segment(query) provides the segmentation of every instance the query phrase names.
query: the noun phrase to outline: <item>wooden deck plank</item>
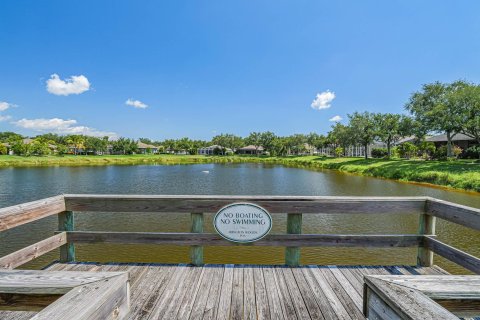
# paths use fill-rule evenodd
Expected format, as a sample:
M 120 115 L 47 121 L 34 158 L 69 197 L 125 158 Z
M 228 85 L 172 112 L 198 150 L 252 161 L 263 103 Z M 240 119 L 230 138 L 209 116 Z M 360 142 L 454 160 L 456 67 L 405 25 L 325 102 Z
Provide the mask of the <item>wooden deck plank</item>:
M 298 287 L 292 272 L 291 268 L 281 267 L 276 269 L 279 274 L 282 273 L 284 278 L 287 289 L 290 293 L 291 298 L 298 318 L 301 319 L 310 319 L 309 313 L 304 301 L 301 293 Z
M 158 298 L 162 293 L 170 279 L 170 275 L 175 271 L 176 266 L 167 266 L 161 267 L 153 266 L 149 266 L 147 271 L 138 285 L 131 293 L 131 310 L 129 319 L 141 319 L 146 318 L 151 311 Z
M 291 296 L 280 268 L 276 267 L 272 269 L 274 274 L 276 283 L 278 288 L 279 296 L 280 294 L 282 304 L 284 307 L 284 313 L 285 319 L 297 319 L 297 315 L 295 309 Z
M 360 296 L 363 296 L 363 284 L 356 275 L 352 273 L 351 268 L 343 267 L 337 267 L 337 268 L 344 276 L 349 282 L 352 286 L 357 292 Z
M 208 297 L 205 308 L 204 313 L 203 320 L 211 320 L 216 319 L 216 315 L 218 310 L 218 307 L 220 296 L 224 274 L 225 269 L 223 265 L 214 266 L 215 271 L 210 289 L 208 293 Z
M 264 277 L 269 308 L 271 319 L 275 319 L 284 320 L 284 308 L 282 304 L 281 305 L 281 300 L 274 274 L 273 267 L 269 266 L 264 266 L 262 269 Z
M 254 274 L 255 292 L 256 303 L 257 311 L 257 319 L 262 320 L 267 319 L 271 319 L 270 310 L 266 289 L 266 286 L 263 272 L 263 268 L 260 266 L 256 266 L 253 270 Z
M 156 319 L 175 319 L 180 307 L 178 301 L 182 301 L 186 291 L 190 289 L 189 287 L 192 281 L 192 278 L 198 275 L 197 271 L 200 270 L 197 268 L 184 266 L 185 271 L 180 277 L 179 275 L 178 281 L 169 285 L 175 287 L 174 293 L 171 296 L 170 300 L 162 304 L 159 302 L 156 307 L 156 311 L 152 314 L 151 318 Z
M 305 279 L 310 287 L 311 291 L 317 302 L 320 308 L 325 319 L 334 319 L 339 318 L 332 307 L 326 295 L 323 291 L 321 287 L 318 283 L 310 269 L 311 268 L 301 268 L 304 275 Z
M 243 297 L 244 291 L 243 282 L 244 276 L 243 278 L 244 267 L 236 265 L 234 269 L 233 280 L 232 294 L 231 307 L 231 319 L 243 319 Z
M 0 311 L 0 319 L 5 320 L 28 320 L 37 314 L 37 312 L 19 311 Z
M 304 268 L 292 268 L 291 271 L 294 277 L 308 311 L 311 319 L 325 319 L 319 306 L 305 278 L 301 269 Z
M 218 308 L 216 315 L 216 320 L 228 319 L 230 315 L 230 309 L 232 298 L 233 277 L 234 271 L 234 265 L 230 264 L 224 266 L 225 268 L 221 286 Z
M 317 268 L 321 275 L 322 274 L 329 285 L 335 293 L 352 319 L 365 319 L 361 309 L 358 309 L 352 299 L 338 281 L 330 270 L 326 267 Z
M 244 291 L 243 298 L 244 296 L 243 305 L 243 319 L 249 320 L 257 318 L 256 311 L 255 288 L 253 272 L 253 267 L 247 265 L 244 269 Z
M 200 288 L 193 306 L 189 319 L 203 319 L 204 312 L 208 297 L 208 293 L 210 289 L 213 279 L 215 272 L 215 268 L 211 265 L 204 265 L 204 273 L 201 284 L 200 283 Z
M 202 284 L 202 280 L 204 275 L 205 267 L 195 267 L 198 271 L 198 276 L 192 279 L 190 290 L 190 294 L 186 294 L 180 304 L 181 306 L 179 310 L 177 315 L 177 319 L 189 319 L 191 313 L 193 308 L 194 303 L 198 294 L 200 290 L 200 285 Z
M 328 266 L 329 269 L 347 293 L 352 299 L 355 304 L 359 310 L 362 310 L 363 306 L 363 300 L 362 293 L 359 293 L 353 286 L 340 270 L 335 266 Z
M 175 294 L 178 290 L 184 278 L 186 273 L 191 269 L 187 267 L 187 265 L 183 264 L 177 266 L 175 270 L 167 284 L 166 284 L 162 294 L 158 296 L 154 305 L 151 311 L 148 315 L 148 319 L 162 319 L 164 313 L 171 303 L 177 303 L 173 299 Z
M 330 285 L 324 275 L 320 272 L 320 268 L 316 266 L 309 266 L 310 271 L 315 278 L 321 290 L 324 294 L 328 301 L 335 314 L 338 319 L 352 319 L 352 317 L 347 310 L 342 302 L 340 297 L 336 294 L 334 289 Z

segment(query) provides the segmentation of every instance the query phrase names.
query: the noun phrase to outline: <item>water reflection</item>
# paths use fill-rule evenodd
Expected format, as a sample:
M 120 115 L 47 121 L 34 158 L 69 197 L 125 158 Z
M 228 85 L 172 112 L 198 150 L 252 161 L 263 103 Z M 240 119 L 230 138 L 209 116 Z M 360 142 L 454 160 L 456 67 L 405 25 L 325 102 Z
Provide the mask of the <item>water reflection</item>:
M 214 194 L 237 195 L 312 195 L 345 196 L 430 196 L 480 208 L 480 198 L 478 194 L 450 191 L 443 189 L 339 173 L 332 171 L 312 170 L 260 164 L 199 164 L 162 166 L 156 165 L 75 167 L 11 168 L 0 169 L 0 207 L 6 206 L 64 193 L 129 194 Z M 389 215 L 304 215 L 304 233 L 416 233 L 418 217 L 414 215 L 393 216 Z M 160 214 L 146 213 L 130 214 L 108 213 L 77 213 L 77 229 L 87 230 L 136 231 L 188 231 L 190 218 L 187 214 Z M 301 262 L 311 264 L 414 264 L 416 249 L 303 248 Z M 93 261 L 129 261 L 184 262 L 188 260 L 188 248 L 171 246 L 81 245 L 77 251 L 78 259 Z M 208 248 L 205 253 L 206 261 L 213 263 L 283 263 L 283 248 L 257 248 L 251 247 L 230 247 Z M 0 255 L 16 250 L 51 235 L 56 228 L 56 219 L 52 217 L 16 229 L 0 233 Z M 439 222 L 437 230 L 440 239 L 480 256 L 480 243 L 477 232 L 445 222 Z M 284 232 L 286 216 L 275 214 L 272 232 Z M 59 256 L 54 253 L 34 261 L 33 266 L 40 266 Z M 460 268 L 436 258 L 448 271 L 459 272 Z M 210 215 L 206 220 L 206 231 L 213 232 Z

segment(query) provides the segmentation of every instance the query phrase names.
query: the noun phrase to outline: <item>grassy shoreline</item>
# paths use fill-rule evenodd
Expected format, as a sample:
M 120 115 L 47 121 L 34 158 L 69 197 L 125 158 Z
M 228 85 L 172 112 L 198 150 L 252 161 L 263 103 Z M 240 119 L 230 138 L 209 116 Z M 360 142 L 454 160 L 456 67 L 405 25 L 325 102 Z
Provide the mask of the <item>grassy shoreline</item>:
M 52 166 L 116 165 L 161 164 L 167 165 L 206 163 L 264 163 L 300 167 L 337 170 L 343 172 L 403 181 L 425 183 L 470 191 L 480 192 L 480 163 L 472 163 L 472 161 L 455 161 L 451 162 L 441 161 L 398 160 L 348 158 L 325 158 L 314 156 L 290 157 L 265 157 L 243 156 L 203 156 L 195 155 L 191 156 L 163 155 L 110 155 L 106 156 L 58 156 L 36 157 L 0 156 L 0 168 L 15 167 Z

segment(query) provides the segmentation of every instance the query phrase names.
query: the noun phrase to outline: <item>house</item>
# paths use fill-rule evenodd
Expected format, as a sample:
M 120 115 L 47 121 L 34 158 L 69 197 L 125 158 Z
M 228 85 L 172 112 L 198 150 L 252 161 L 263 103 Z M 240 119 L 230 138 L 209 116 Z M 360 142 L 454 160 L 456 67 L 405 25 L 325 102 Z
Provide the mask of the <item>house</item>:
M 7 154 L 9 155 L 13 155 L 15 154 L 13 150 L 12 149 L 12 145 L 8 143 L 2 143 L 7 149 Z M 33 144 L 32 143 L 36 140 L 29 138 L 24 138 L 26 139 L 22 139 L 22 143 L 25 145 Z M 53 144 L 48 144 L 48 147 L 52 153 L 56 153 L 57 151 L 57 146 Z
M 463 150 L 465 150 L 472 146 L 477 144 L 475 139 L 464 134 L 458 133 L 453 136 L 452 141 L 453 144 L 460 147 Z M 447 138 L 446 134 L 443 134 L 434 136 L 431 137 L 426 139 L 426 141 L 431 142 L 433 142 L 437 148 L 443 145 L 447 145 Z
M 264 152 L 264 148 L 262 146 L 258 146 L 250 145 L 245 147 L 237 149 L 237 153 L 239 154 L 252 155 L 256 155 L 261 154 Z
M 138 153 L 141 154 L 145 154 L 150 153 L 157 154 L 159 150 L 160 149 L 156 146 L 144 143 L 140 141 L 136 143 L 138 144 L 137 145 Z
M 222 153 L 228 154 L 226 153 L 232 153 L 232 149 L 228 148 L 225 148 L 219 145 L 211 145 L 213 146 L 203 147 L 198 149 L 198 154 L 201 155 L 212 155 Z

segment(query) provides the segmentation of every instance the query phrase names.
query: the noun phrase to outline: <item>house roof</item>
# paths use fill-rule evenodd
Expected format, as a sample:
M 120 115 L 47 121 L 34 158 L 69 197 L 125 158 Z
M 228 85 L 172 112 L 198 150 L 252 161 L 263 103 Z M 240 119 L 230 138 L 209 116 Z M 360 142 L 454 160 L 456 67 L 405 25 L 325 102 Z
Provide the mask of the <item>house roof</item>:
M 396 144 L 402 144 L 402 143 L 414 141 L 416 138 L 416 136 L 412 135 L 410 136 L 402 137 L 401 139 L 396 142 Z
M 219 145 L 211 145 L 211 146 L 198 148 L 201 149 L 214 149 L 218 148 L 222 149 L 223 147 Z
M 139 141 L 137 144 L 137 147 L 140 149 L 148 149 L 146 148 L 154 149 L 158 149 L 158 147 L 153 145 L 147 144 L 144 143 Z
M 443 135 L 437 135 L 426 139 L 426 141 L 433 142 L 447 142 L 447 135 L 445 134 L 441 134 Z M 452 141 L 470 141 L 475 140 L 475 139 L 464 134 L 458 133 L 452 139 Z
M 249 145 L 242 148 L 237 149 L 240 150 L 249 150 L 256 151 L 254 150 L 262 151 L 265 149 L 261 146 L 260 146 Z

